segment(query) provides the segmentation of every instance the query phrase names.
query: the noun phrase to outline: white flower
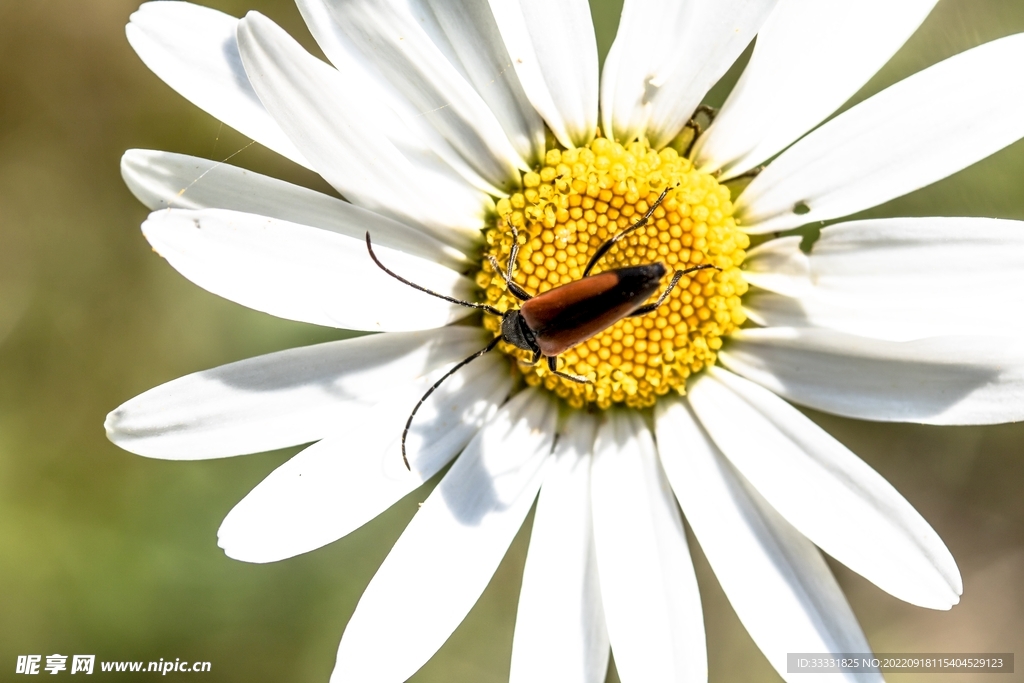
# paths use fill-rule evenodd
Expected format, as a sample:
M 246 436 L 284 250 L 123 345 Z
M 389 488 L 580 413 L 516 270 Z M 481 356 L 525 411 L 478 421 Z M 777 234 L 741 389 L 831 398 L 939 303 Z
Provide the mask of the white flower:
M 111 412 L 106 425 L 112 441 L 140 455 L 181 460 L 231 456 L 314 442 L 262 482 L 227 516 L 219 543 L 232 558 L 271 562 L 325 546 L 365 523 L 453 462 L 368 586 L 342 638 L 334 681 L 402 681 L 433 655 L 474 605 L 540 492 L 515 626 L 512 680 L 603 681 L 611 643 L 623 682 L 703 680 L 707 670 L 700 600 L 676 499 L 744 626 L 776 670 L 787 679 L 786 652 L 865 652 L 870 647 L 817 547 L 893 595 L 926 608 L 949 609 L 963 589 L 956 564 L 935 532 L 885 480 L 786 401 L 857 419 L 945 424 L 991 424 L 1024 418 L 1024 316 L 1024 225 L 985 218 L 909 218 L 851 221 L 824 228 L 809 254 L 796 236 L 767 240 L 745 254 L 747 238 L 856 213 L 943 178 L 1024 136 L 1024 34 L 993 41 L 923 70 L 821 125 L 886 62 L 928 14 L 934 1 L 827 3 L 820 0 L 628 0 L 598 88 L 597 51 L 586 1 L 298 0 L 299 8 L 332 66 L 312 57 L 266 17 L 252 12 L 242 20 L 186 3 L 146 3 L 132 18 L 127 37 L 147 65 L 186 98 L 253 139 L 322 175 L 348 202 L 224 164 L 169 153 L 133 150 L 123 157 L 124 180 L 154 212 L 142 227 L 147 239 L 180 273 L 211 292 L 279 317 L 339 328 L 386 332 L 262 356 L 184 377 L 147 392 Z M 490 353 L 457 372 L 424 404 L 409 435 L 411 473 L 402 466 L 399 439 L 411 406 L 437 378 L 494 336 L 474 325 L 446 326 L 470 312 L 409 288 L 378 270 L 361 240 L 370 231 L 382 261 L 412 281 L 453 297 L 474 299 L 473 270 L 493 301 L 492 273 L 469 259 L 490 227 L 493 254 L 509 248 L 494 211 L 527 222 L 592 220 L 569 215 L 577 171 L 522 173 L 575 158 L 574 146 L 625 154 L 611 142 L 592 142 L 599 123 L 611 139 L 678 145 L 699 102 L 756 34 L 754 55 L 721 112 L 692 148 L 695 169 L 669 152 L 653 155 L 710 192 L 778 155 L 735 200 L 678 204 L 722 239 L 694 257 L 664 246 L 665 260 L 712 259 L 726 272 L 693 282 L 657 325 L 679 325 L 698 353 L 685 396 L 661 396 L 654 410 L 565 411 L 550 390 L 516 385 L 506 354 Z M 657 340 L 638 331 L 565 360 L 601 375 L 597 357 L 614 356 L 605 402 L 654 402 L 669 353 L 630 377 Z M 568 247 L 541 253 L 524 265 L 544 286 L 575 277 Z M 598 381 L 574 393 L 540 370 L 526 377 L 583 403 Z M 630 201 L 642 211 L 647 189 L 674 181 L 647 175 Z M 547 204 L 528 193 L 539 182 L 559 196 Z M 545 152 L 545 125 L 567 152 Z

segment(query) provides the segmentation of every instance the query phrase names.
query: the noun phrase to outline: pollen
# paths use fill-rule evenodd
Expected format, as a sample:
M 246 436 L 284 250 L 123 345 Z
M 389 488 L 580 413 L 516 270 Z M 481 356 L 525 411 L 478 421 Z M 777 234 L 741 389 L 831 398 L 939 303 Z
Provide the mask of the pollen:
M 576 408 L 592 405 L 605 409 L 617 403 L 639 408 L 652 406 L 660 395 L 685 392 L 687 378 L 714 363 L 724 337 L 746 322 L 740 299 L 748 288 L 740 269 L 750 240 L 737 227 L 729 190 L 710 175 L 694 170 L 692 163 L 673 149 L 654 150 L 643 140 L 623 145 L 600 136 L 584 148 L 547 150 L 542 167 L 523 174 L 521 191 L 497 202 L 497 218 L 487 231 L 485 251 L 476 280 L 485 301 L 502 312 L 520 306 L 487 258 L 493 255 L 503 269 L 507 267 L 513 238 L 508 222 L 517 228 L 520 248 L 513 280 L 533 296 L 580 279 L 592 255 L 605 241 L 635 224 L 655 203 L 664 189 L 670 190 L 645 225 L 617 243 L 597 264 L 590 275 L 615 269 L 659 262 L 670 272 L 646 304 L 654 302 L 670 282 L 670 273 L 706 263 L 716 267 L 684 275 L 666 301 L 656 310 L 642 316 L 626 318 L 558 356 L 558 371 L 589 379 L 583 384 L 552 375 L 544 361 L 532 365 L 532 354 L 502 341 L 498 347 L 513 358 L 528 384 L 548 388 Z M 485 314 L 484 325 L 500 335 L 500 317 Z

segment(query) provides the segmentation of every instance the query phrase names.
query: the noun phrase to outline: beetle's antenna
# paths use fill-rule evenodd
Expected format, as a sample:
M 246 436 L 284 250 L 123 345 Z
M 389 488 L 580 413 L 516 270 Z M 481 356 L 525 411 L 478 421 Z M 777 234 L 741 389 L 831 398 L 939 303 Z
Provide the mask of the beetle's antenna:
M 400 276 L 392 271 L 382 264 L 375 254 L 372 247 L 370 235 L 368 231 L 365 234 L 367 248 L 371 258 L 377 266 L 392 277 L 413 288 L 449 302 L 472 308 L 480 309 L 497 316 L 502 316 L 502 313 L 490 305 L 468 302 L 441 294 L 416 284 Z
M 411 472 L 411 469 L 406 450 L 406 442 L 407 436 L 414 418 L 421 406 L 425 401 L 440 385 L 457 371 L 477 358 L 492 350 L 501 341 L 502 337 L 497 336 L 485 347 L 456 364 L 453 368 L 446 373 L 429 388 L 417 403 L 410 414 L 402 434 L 401 441 L 401 449 L 403 461 L 407 469 Z
M 666 188 L 643 216 L 636 223 L 622 231 L 602 244 L 597 250 L 587 265 L 583 273 L 582 277 L 586 277 L 599 260 L 618 242 L 636 230 L 646 225 L 656 209 L 663 201 L 666 197 L 671 188 Z

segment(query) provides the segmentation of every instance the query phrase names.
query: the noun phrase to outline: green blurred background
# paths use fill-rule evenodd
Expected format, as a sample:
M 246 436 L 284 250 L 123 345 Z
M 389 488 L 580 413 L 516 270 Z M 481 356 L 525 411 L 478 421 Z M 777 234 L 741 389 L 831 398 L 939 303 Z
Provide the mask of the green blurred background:
M 159 383 L 190 372 L 265 352 L 337 338 L 339 333 L 271 318 L 217 298 L 187 282 L 150 250 L 137 228 L 147 213 L 122 185 L 118 158 L 127 147 L 149 147 L 221 159 L 245 147 L 231 162 L 323 190 L 321 179 L 274 156 L 190 105 L 147 71 L 128 46 L 122 29 L 137 0 L 0 0 L 0 680 L 13 679 L 17 654 L 93 653 L 103 660 L 211 660 L 212 674 L 169 674 L 212 681 L 328 681 L 338 640 L 359 595 L 417 507 L 415 495 L 341 541 L 308 555 L 268 566 L 229 561 L 216 546 L 216 529 L 227 511 L 292 451 L 205 462 L 175 463 L 143 459 L 117 449 L 103 437 L 103 415 L 123 401 Z M 962 603 L 949 612 L 933 612 L 902 604 L 838 565 L 832 564 L 876 652 L 1024 652 L 1024 425 L 967 428 L 879 425 L 816 414 L 810 415 L 890 480 L 936 528 L 958 560 L 966 584 Z M 413 681 L 506 681 L 517 594 L 528 537 L 528 524 L 467 621 Z M 980 215 L 1024 219 L 1024 144 L 1018 143 L 952 178 L 873 210 L 870 215 Z M 999 36 L 1024 31 L 1024 3 L 1019 0 L 943 0 L 921 30 L 856 100 L 943 58 Z M 695 552 L 707 623 L 711 681 L 779 680 L 737 621 L 699 550 Z M 209 0 L 208 4 L 239 16 L 251 8 L 264 12 L 317 51 L 289 0 Z M 607 51 L 618 19 L 617 2 L 593 2 L 600 44 Z M 889 674 L 890 681 L 969 680 L 966 676 Z M 708 99 L 719 105 L 728 87 L 719 86 Z M 1024 680 L 1020 673 L 976 680 Z

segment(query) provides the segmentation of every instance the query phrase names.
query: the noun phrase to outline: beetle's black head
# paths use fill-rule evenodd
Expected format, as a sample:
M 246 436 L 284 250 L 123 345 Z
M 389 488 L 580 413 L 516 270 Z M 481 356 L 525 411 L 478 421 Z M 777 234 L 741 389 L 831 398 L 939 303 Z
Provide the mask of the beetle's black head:
M 539 348 L 532 332 L 525 323 L 519 310 L 510 310 L 505 312 L 502 318 L 502 337 L 504 341 L 518 348 L 531 351 L 535 353 L 539 353 Z

